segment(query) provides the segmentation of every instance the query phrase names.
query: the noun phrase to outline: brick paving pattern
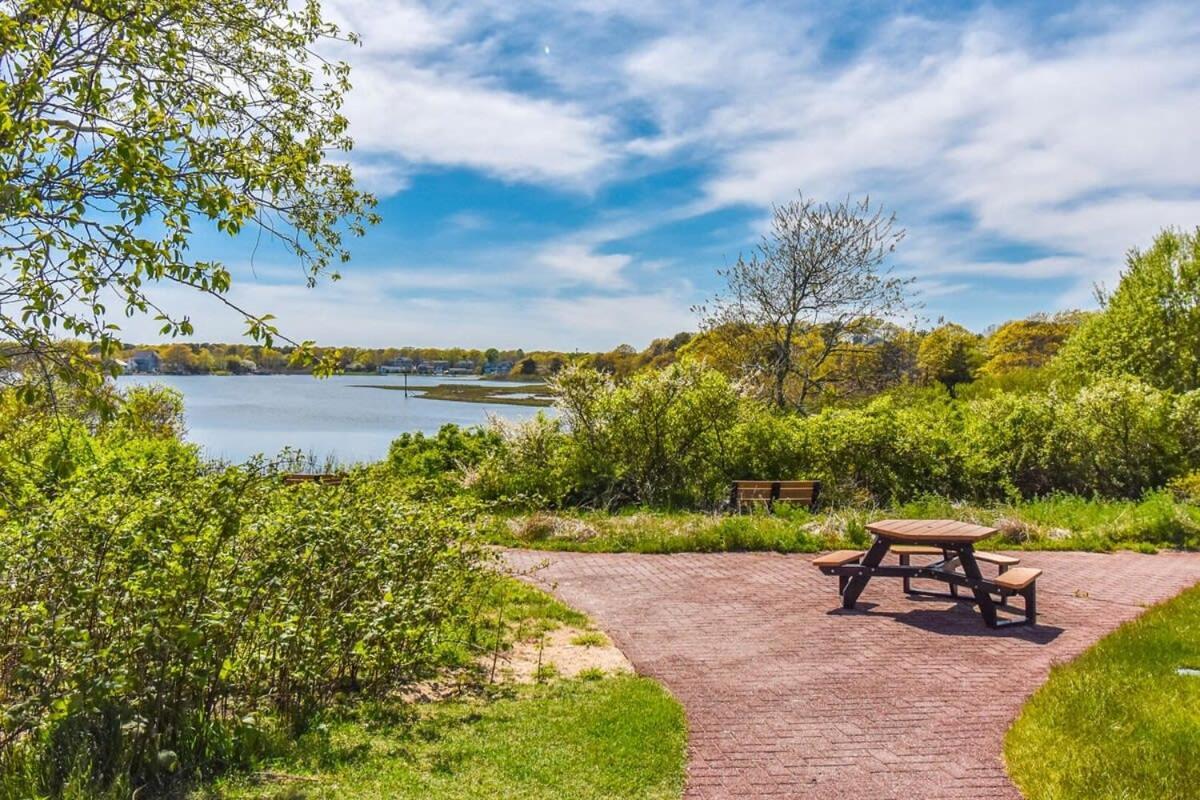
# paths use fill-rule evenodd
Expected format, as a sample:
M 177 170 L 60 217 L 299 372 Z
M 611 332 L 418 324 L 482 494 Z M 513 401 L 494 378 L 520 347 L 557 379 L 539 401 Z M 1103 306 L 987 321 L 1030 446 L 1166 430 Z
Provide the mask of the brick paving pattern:
M 835 582 L 808 564 L 813 556 L 746 553 L 661 555 L 509 552 L 505 555 L 516 570 L 538 568 L 528 576 L 587 613 L 613 638 L 640 672 L 661 681 L 686 707 L 690 732 L 687 798 L 836 798 L 926 800 L 1020 798 L 1005 772 L 1001 753 L 1004 734 L 1028 695 L 1044 681 L 1052 663 L 1069 660 L 1113 628 L 1200 580 L 1200 554 L 1023 553 L 1024 564 L 1046 570 L 1038 584 L 1039 625 L 988 630 L 970 605 L 905 598 L 898 579 L 873 579 L 853 612 L 840 609 Z

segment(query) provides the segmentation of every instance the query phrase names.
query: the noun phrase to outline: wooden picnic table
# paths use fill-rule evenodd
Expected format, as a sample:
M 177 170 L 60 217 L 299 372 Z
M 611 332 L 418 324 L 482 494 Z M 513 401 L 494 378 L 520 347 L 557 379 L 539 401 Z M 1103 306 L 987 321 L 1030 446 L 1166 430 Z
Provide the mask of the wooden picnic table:
M 994 628 L 1009 624 L 1032 623 L 1036 620 L 1035 582 L 1041 570 L 1031 569 L 1011 569 L 991 580 L 983 576 L 974 552 L 975 544 L 998 533 L 998 529 L 954 520 L 882 520 L 868 525 L 867 530 L 875 537 L 872 546 L 864 554 L 860 551 L 840 551 L 817 558 L 812 562 L 826 574 L 838 576 L 843 608 L 852 609 L 872 577 L 903 577 L 906 591 L 910 594 L 968 600 L 955 594 L 910 590 L 909 585 L 913 578 L 935 580 L 970 590 L 986 624 Z M 883 565 L 883 560 L 893 545 L 921 545 L 941 548 L 942 560 L 927 564 Z M 1007 603 L 1007 598 L 1019 594 L 1025 600 L 1024 619 L 1002 620 L 997 617 L 997 607 L 1016 610 Z

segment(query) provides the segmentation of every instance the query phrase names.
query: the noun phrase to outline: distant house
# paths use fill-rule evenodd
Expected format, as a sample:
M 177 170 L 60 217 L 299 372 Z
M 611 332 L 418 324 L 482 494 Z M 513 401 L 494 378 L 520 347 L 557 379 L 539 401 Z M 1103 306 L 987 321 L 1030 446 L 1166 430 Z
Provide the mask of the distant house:
M 451 363 L 446 360 L 428 360 L 417 363 L 416 372 L 420 374 L 447 374 L 451 367 Z
M 476 366 L 473 361 L 464 359 L 457 362 L 447 370 L 447 374 L 461 376 L 474 374 L 476 371 Z
M 133 353 L 126 362 L 126 371 L 132 373 L 148 373 L 155 374 L 159 372 L 161 367 L 161 360 L 156 352 L 149 350 L 138 350 Z
M 498 374 L 508 374 L 513 369 L 513 362 L 509 361 L 498 361 L 485 364 L 483 368 L 483 373 L 491 375 Z
M 387 364 L 379 366 L 379 374 L 411 373 L 415 371 L 416 365 L 412 358 L 405 357 L 397 357 Z

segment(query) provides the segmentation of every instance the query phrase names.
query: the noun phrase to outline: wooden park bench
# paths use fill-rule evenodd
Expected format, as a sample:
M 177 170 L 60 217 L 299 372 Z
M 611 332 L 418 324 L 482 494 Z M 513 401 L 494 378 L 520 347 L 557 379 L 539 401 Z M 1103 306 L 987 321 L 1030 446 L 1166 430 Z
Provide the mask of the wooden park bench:
M 799 480 L 766 481 L 762 480 L 733 480 L 730 498 L 731 507 L 737 511 L 758 506 L 771 509 L 776 502 L 784 502 L 799 505 L 810 510 L 816 508 L 821 486 L 821 481 Z

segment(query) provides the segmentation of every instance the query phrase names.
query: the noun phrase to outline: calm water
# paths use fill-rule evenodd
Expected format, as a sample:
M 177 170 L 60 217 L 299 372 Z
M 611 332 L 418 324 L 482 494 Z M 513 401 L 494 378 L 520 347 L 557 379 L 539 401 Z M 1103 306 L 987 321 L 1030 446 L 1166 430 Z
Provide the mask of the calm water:
M 118 386 L 158 383 L 178 389 L 184 397 L 188 439 L 201 445 L 210 457 L 239 461 L 258 453 L 273 455 L 285 447 L 295 447 L 323 459 L 329 455 L 344 463 L 379 460 L 386 455 L 390 441 L 402 432 L 434 432 L 446 422 L 472 426 L 486 422 L 490 414 L 511 420 L 527 419 L 537 413 L 537 407 L 467 403 L 405 397 L 403 392 L 354 386 L 403 386 L 403 376 L 337 376 L 321 380 L 301 375 L 241 376 L 136 376 L 118 377 Z M 409 387 L 455 382 L 479 383 L 474 379 L 409 375 Z

